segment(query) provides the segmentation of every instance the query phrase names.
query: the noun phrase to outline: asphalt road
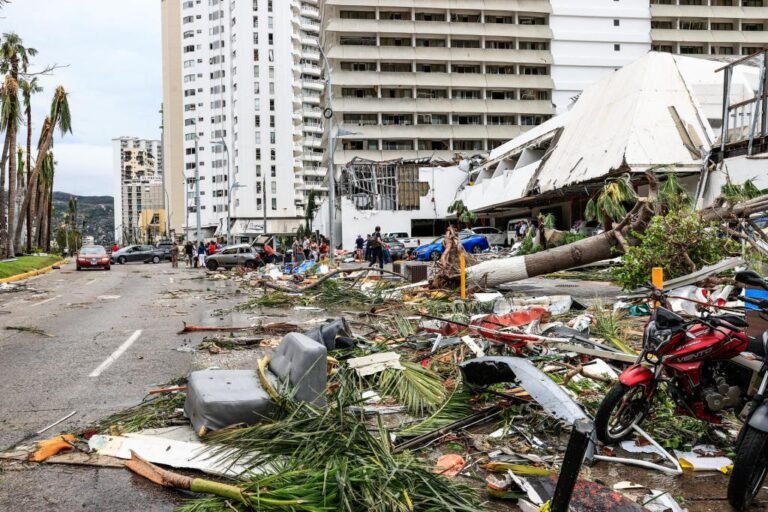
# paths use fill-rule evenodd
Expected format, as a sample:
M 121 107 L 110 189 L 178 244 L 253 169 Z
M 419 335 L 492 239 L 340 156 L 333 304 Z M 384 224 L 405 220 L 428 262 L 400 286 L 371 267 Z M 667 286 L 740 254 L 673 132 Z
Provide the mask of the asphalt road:
M 213 283 L 198 278 L 202 272 L 185 268 L 173 269 L 165 263 L 158 265 L 132 264 L 112 267 L 111 272 L 97 271 L 76 272 L 72 264 L 46 275 L 27 281 L 28 290 L 0 294 L 0 450 L 13 445 L 30 433 L 41 429 L 75 410 L 74 416 L 44 434 L 42 438 L 73 430 L 140 402 L 149 389 L 188 373 L 192 363 L 192 354 L 176 351 L 186 338 L 177 334 L 184 321 L 199 324 L 212 324 L 211 311 L 226 304 L 228 282 Z M 0 511 L 71 510 L 101 511 L 170 510 L 181 500 L 178 493 L 161 489 L 119 469 L 70 467 L 40 465 L 30 470 L 16 471 L 0 470 Z M 31 327 L 41 329 L 52 337 L 11 329 L 7 327 Z

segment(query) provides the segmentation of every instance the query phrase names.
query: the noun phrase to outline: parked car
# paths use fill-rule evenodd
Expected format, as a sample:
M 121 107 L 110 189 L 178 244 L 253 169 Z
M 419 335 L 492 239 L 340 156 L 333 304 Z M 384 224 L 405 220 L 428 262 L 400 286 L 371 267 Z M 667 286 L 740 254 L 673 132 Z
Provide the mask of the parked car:
M 507 234 L 499 229 L 494 227 L 477 227 L 473 228 L 461 230 L 460 235 L 481 235 L 486 237 L 491 246 L 503 246 L 507 244 Z
M 412 254 L 414 258 L 419 261 L 437 261 L 442 255 L 444 248 L 444 237 L 440 237 L 432 243 L 421 246 L 415 249 Z M 490 245 L 486 237 L 481 235 L 469 235 L 460 237 L 462 245 L 467 252 L 471 252 L 476 254 L 489 249 Z
M 254 248 L 247 244 L 238 244 L 240 245 L 229 246 L 222 248 L 215 253 L 206 257 L 205 264 L 209 270 L 214 271 L 220 268 L 230 269 L 237 266 L 243 266 L 249 268 L 256 268 L 263 264 L 261 258 Z
M 394 238 L 403 244 L 406 250 L 410 249 L 414 249 L 422 244 L 419 239 L 410 237 L 407 232 L 395 232 L 391 233 L 385 233 L 382 238 Z
M 405 259 L 406 255 L 406 248 L 404 244 L 396 238 L 384 236 L 383 240 L 390 254 L 391 260 L 394 261 Z
M 132 245 L 120 249 L 116 252 L 112 253 L 111 258 L 111 262 L 121 264 L 140 261 L 146 263 L 152 262 L 156 264 L 161 262 L 164 258 L 163 250 L 150 245 Z
M 173 241 L 161 241 L 156 244 L 157 249 L 162 250 L 164 255 L 164 259 L 171 260 L 171 252 L 173 245 Z
M 82 247 L 77 256 L 76 263 L 76 270 L 79 271 L 89 267 L 91 269 L 96 268 L 103 269 L 109 271 L 111 268 L 111 261 L 105 248 L 100 245 L 89 245 L 89 246 Z

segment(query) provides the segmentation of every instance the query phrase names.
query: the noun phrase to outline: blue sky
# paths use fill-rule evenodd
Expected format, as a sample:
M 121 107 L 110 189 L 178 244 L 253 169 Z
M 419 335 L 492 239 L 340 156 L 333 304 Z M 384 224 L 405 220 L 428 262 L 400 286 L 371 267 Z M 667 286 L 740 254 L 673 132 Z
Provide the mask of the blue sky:
M 111 140 L 122 135 L 159 139 L 161 119 L 158 112 L 162 101 L 162 68 L 160 13 L 160 2 L 156 0 L 14 0 L 0 12 L 0 32 L 18 32 L 27 46 L 35 48 L 40 52 L 33 62 L 32 71 L 51 64 L 68 65 L 41 79 L 44 91 L 36 97 L 33 107 L 33 145 L 37 140 L 37 131 L 49 107 L 53 91 L 57 85 L 63 85 L 68 92 L 73 119 L 73 134 L 55 141 L 54 152 L 57 165 L 54 190 L 84 195 L 113 195 Z M 25 126 L 21 138 L 26 136 Z

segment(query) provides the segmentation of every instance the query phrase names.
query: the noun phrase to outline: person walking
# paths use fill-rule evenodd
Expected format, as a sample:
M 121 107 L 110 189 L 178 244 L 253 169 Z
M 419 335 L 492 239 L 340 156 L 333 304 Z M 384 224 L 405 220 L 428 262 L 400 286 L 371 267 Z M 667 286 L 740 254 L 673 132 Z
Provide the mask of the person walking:
M 299 264 L 300 255 L 303 256 L 303 252 L 301 244 L 298 237 L 293 240 L 291 251 L 292 249 L 292 260 L 295 264 Z
M 359 234 L 355 242 L 356 246 L 356 260 L 359 262 L 363 262 L 365 240 Z
M 206 249 L 204 242 L 200 241 L 199 244 L 197 251 L 199 268 L 204 268 L 205 265 Z
M 302 245 L 302 249 L 304 254 L 305 260 L 309 260 L 310 258 L 310 240 L 308 236 L 305 236 Z
M 187 268 L 191 268 L 193 265 L 193 258 L 194 248 L 192 242 L 188 240 L 184 246 L 185 258 L 185 263 Z
M 116 242 L 112 245 L 111 252 L 114 253 L 118 251 L 119 251 L 119 246 Z
M 371 252 L 369 267 L 373 267 L 378 259 L 380 268 L 383 269 L 384 264 L 383 249 L 383 245 L 380 226 L 376 226 L 374 233 L 372 233 L 368 240 L 368 247 L 370 248 Z
M 211 240 L 207 248 L 207 255 L 212 255 L 216 252 L 217 248 L 217 243 L 213 240 Z
M 179 247 L 176 241 L 174 239 L 171 249 L 171 258 L 172 268 L 178 268 Z
M 309 247 L 310 257 L 313 261 L 317 261 L 318 259 L 318 245 L 316 239 L 313 237 L 310 242 Z

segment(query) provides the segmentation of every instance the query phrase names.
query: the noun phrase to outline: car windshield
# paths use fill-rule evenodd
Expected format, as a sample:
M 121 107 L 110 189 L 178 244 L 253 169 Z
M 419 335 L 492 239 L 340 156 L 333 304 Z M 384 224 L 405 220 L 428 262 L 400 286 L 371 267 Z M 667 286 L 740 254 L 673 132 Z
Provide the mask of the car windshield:
M 92 247 L 83 247 L 80 251 L 80 255 L 86 256 L 94 256 L 98 255 L 107 254 L 104 248 L 100 246 L 94 246 Z

